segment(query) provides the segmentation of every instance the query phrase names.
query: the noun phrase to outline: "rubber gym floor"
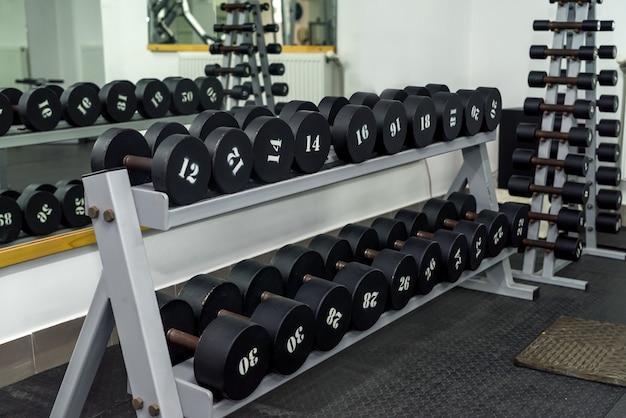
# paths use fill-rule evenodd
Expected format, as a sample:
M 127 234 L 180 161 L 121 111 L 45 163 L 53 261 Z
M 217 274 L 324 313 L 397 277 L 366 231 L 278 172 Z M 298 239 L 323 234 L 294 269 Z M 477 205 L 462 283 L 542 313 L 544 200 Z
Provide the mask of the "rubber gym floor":
M 561 315 L 626 325 L 626 278 L 623 273 L 624 262 L 585 255 L 582 260 L 564 268 L 558 275 L 588 281 L 588 290 L 582 291 L 540 284 L 539 298 L 532 302 L 456 288 L 420 308 L 236 412 L 233 416 L 329 417 L 364 416 L 397 417 L 490 417 L 514 416 L 519 417 L 626 417 L 626 388 L 514 366 L 514 358 Z M 86 417 L 135 417 L 126 388 L 125 370 L 119 345 L 107 349 L 82 414 Z M 0 389 L 0 417 L 48 417 L 66 366 L 60 366 Z M 616 236 L 603 235 L 599 243 L 626 249 L 626 232 Z M 520 268 L 522 255 L 516 254 L 510 259 L 514 268 Z

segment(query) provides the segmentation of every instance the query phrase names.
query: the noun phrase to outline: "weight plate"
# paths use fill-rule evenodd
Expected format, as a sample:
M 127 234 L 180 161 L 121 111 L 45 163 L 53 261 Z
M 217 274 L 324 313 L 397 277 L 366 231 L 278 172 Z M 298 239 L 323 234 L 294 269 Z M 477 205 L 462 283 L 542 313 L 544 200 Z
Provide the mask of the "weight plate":
M 482 95 L 484 104 L 484 116 L 482 128 L 483 131 L 492 131 L 496 129 L 500 122 L 502 114 L 502 100 L 500 92 L 497 88 L 484 87 L 480 87 L 476 89 Z
M 413 95 L 422 96 L 426 96 L 430 97 L 431 96 L 431 92 L 425 87 L 419 86 L 408 86 L 404 88 L 404 90 L 409 96 Z
M 507 218 L 509 226 L 509 229 L 507 245 L 516 248 L 520 247 L 527 234 L 529 222 L 528 221 L 529 205 L 518 204 L 511 202 L 500 204 L 499 209 Z
M 18 89 L 9 87 L 7 88 L 1 88 L 0 93 L 7 97 L 12 105 L 17 106 L 20 98 L 23 93 Z M 12 125 L 21 125 L 22 123 L 20 119 L 19 112 L 14 108 L 13 115 L 13 120 Z
M 135 89 L 135 94 L 137 101 L 137 111 L 145 118 L 159 118 L 166 115 L 171 105 L 171 94 L 166 85 L 161 81 L 157 79 L 142 79 L 137 82 Z
M 38 87 L 30 90 L 20 96 L 17 106 L 20 118 L 27 128 L 34 131 L 47 131 L 56 127 L 62 116 L 62 110 L 61 103 L 58 96 L 51 90 L 44 87 Z
M 223 108 L 224 104 L 224 96 L 223 87 L 219 79 L 215 77 L 199 77 L 194 80 L 199 90 L 199 111 L 208 110 L 218 110 Z
M 287 120 L 293 134 L 295 141 L 295 156 L 292 168 L 297 171 L 308 174 L 316 172 L 320 170 L 324 164 L 328 156 L 332 140 L 330 127 L 327 121 L 322 115 L 317 112 L 307 111 L 298 111 Z
M 454 204 L 452 202 L 442 199 L 433 198 L 428 200 L 424 205 L 421 212 L 427 217 L 427 226 L 425 230 L 433 232 L 444 227 L 444 222 L 447 218 L 453 220 L 458 219 L 458 214 Z
M 175 134 L 164 139 L 156 150 L 153 157 L 151 174 L 154 190 L 166 193 L 174 205 L 186 205 L 198 201 L 206 195 L 211 174 L 211 157 L 205 144 L 198 138 L 188 135 Z
M 471 270 L 476 270 L 480 265 L 482 261 L 487 254 L 487 249 L 489 238 L 487 227 L 483 224 L 464 220 L 460 220 L 454 228 L 453 231 L 463 234 L 466 238 L 469 250 L 468 255 L 467 267 Z
M 274 115 L 269 108 L 262 106 L 244 106 L 234 112 L 234 116 L 238 124 L 241 129 L 245 130 L 252 120 L 262 116 L 273 117 Z
M 380 100 L 373 106 L 372 111 L 376 119 L 377 131 L 377 138 L 375 150 L 382 154 L 392 155 L 400 151 L 406 142 L 408 124 L 406 112 L 401 102 L 393 100 Z
M 0 197 L 0 243 L 7 243 L 16 240 L 22 228 L 22 212 L 20 207 L 15 200 L 15 199 L 7 195 L 2 194 Z
M 189 131 L 181 124 L 177 122 L 156 122 L 149 127 L 143 135 L 151 150 L 151 155 L 153 155 L 158 147 L 164 139 L 171 135 L 178 134 L 189 135 Z
M 353 255 L 351 247 L 347 240 L 325 234 L 321 234 L 314 237 L 309 244 L 309 248 L 321 255 L 324 262 L 324 270 L 321 277 L 331 280 L 333 279 L 340 268 L 338 266 L 344 263 L 349 263 L 353 261 Z
M 22 193 L 17 200 L 17 204 L 21 207 L 23 215 L 23 225 L 22 229 L 29 235 L 38 236 L 47 235 L 59 228 L 61 217 L 61 205 L 52 193 L 45 191 L 34 191 L 30 193 Z
M 452 231 L 442 230 L 437 230 L 432 239 L 440 245 L 441 251 L 441 257 L 445 266 L 442 270 L 441 277 L 452 283 L 457 281 L 467 265 L 467 259 L 469 250 L 466 239 L 463 234 L 459 234 Z
M 441 84 L 429 83 L 430 84 L 426 84 L 425 88 L 428 89 L 431 94 L 431 95 L 440 92 L 445 92 L 449 93 L 450 91 L 449 87 L 445 84 Z
M 193 310 L 187 302 L 173 297 L 162 292 L 155 292 L 164 331 L 165 335 L 171 329 L 175 329 L 191 335 L 197 335 L 195 316 Z M 172 365 L 175 365 L 189 358 L 193 357 L 194 351 L 181 345 L 167 341 L 168 350 Z
M 171 93 L 171 98 L 170 111 L 176 115 L 187 115 L 197 112 L 200 101 L 200 92 L 195 82 L 187 78 L 179 77 L 170 77 L 163 80 L 163 81 Z
M 53 194 L 56 190 L 56 186 L 50 184 L 44 183 L 33 183 L 28 185 L 22 190 L 22 194 L 25 194 L 30 193 L 36 191 L 46 191 Z
M 295 295 L 294 299 L 306 304 L 313 310 L 316 319 L 315 340 L 315 345 L 318 350 L 323 351 L 327 351 L 333 348 L 338 344 L 349 329 L 350 325 L 352 310 L 352 298 L 346 287 L 320 278 L 312 278 L 304 283 Z
M 96 83 L 90 82 L 80 82 L 74 84 L 79 84 L 87 86 L 91 88 L 99 94 L 100 88 Z M 73 83 L 72 87 L 74 85 Z
M 327 96 L 322 99 L 318 105 L 319 112 L 325 117 L 329 124 L 329 125 L 333 126 L 335 122 L 335 118 L 338 112 L 345 106 L 351 104 L 345 97 L 331 96 Z M 283 108 L 283 113 L 285 110 Z
M 280 111 L 278 116 L 282 119 L 289 121 L 290 118 L 297 112 L 303 110 L 319 112 L 318 108 L 314 103 L 307 101 L 297 100 L 293 100 L 283 105 Z
M 75 84 L 67 88 L 61 95 L 60 99 L 63 110 L 63 117 L 70 125 L 79 127 L 93 125 L 100 115 L 101 109 L 101 104 L 97 93 L 90 85 Z
M 226 127 L 239 128 L 239 125 L 234 116 L 227 112 L 216 110 L 206 110 L 196 116 L 190 125 L 189 130 L 190 134 L 203 140 L 207 138 L 211 132 L 220 127 Z
M 408 302 L 410 298 L 414 295 L 417 282 L 418 267 L 414 258 L 406 253 L 389 249 L 382 249 L 372 261 L 371 266 L 381 270 L 386 277 L 389 288 L 387 303 L 388 307 L 395 310 L 402 309 Z
M 281 119 L 267 116 L 261 116 L 252 121 L 245 130 L 245 132 L 252 142 L 254 159 L 253 168 L 253 176 L 260 181 L 267 183 L 272 183 L 283 179 L 288 173 L 293 162 L 295 151 L 295 141 L 289 125 Z
M 346 162 L 359 163 L 364 161 L 372 156 L 374 148 L 376 144 L 376 121 L 374 115 L 370 109 L 364 106 L 354 105 L 345 105 L 337 114 L 335 118 L 332 130 L 332 140 L 335 152 L 339 158 Z
M 251 142 L 244 132 L 237 128 L 221 127 L 211 132 L 204 142 L 207 147 L 212 158 L 212 163 L 213 171 L 209 185 L 210 189 L 223 193 L 234 193 L 243 189 L 249 181 L 252 172 L 253 162 L 253 150 Z
M 487 227 L 488 231 L 487 254 L 490 257 L 495 257 L 504 249 L 509 238 L 509 226 L 507 216 L 501 213 L 489 210 L 484 210 L 479 212 L 473 222 L 483 223 Z
M 432 98 L 435 106 L 437 117 L 437 123 L 435 133 L 435 137 L 444 141 L 449 141 L 458 137 L 461 131 L 463 119 L 463 108 L 459 96 L 453 93 L 441 92 L 432 93 Z
M 365 105 L 371 109 L 378 103 L 380 99 L 377 95 L 373 93 L 363 92 L 356 92 L 349 98 L 350 104 L 361 105 Z
M 403 90 L 397 89 L 386 89 L 381 92 L 380 97 L 381 100 L 396 100 L 402 102 L 408 97 L 408 93 Z
M 441 254 L 441 247 L 437 242 L 416 237 L 409 237 L 400 250 L 411 255 L 415 258 L 418 266 L 418 278 L 416 288 L 416 293 L 424 295 L 429 293 L 437 283 L 441 274 L 442 263 Z
M 379 241 L 377 232 L 372 228 L 365 227 L 357 224 L 347 224 L 338 232 L 338 237 L 346 240 L 350 245 L 355 261 L 367 264 L 371 264 L 371 258 L 366 256 L 366 251 L 379 249 Z
M 324 261 L 319 253 L 308 248 L 295 245 L 285 245 L 278 250 L 272 259 L 271 264 L 279 271 L 285 286 L 285 296 L 289 298 L 293 298 L 302 285 L 306 275 L 310 275 L 316 277 L 324 277 Z
M 458 90 L 456 93 L 461 100 L 463 107 L 463 121 L 461 133 L 467 136 L 471 136 L 477 134 L 480 130 L 483 124 L 484 112 L 484 103 L 482 95 L 477 90 Z
M 92 171 L 97 171 L 124 167 L 124 157 L 128 155 L 150 158 L 151 156 L 150 149 L 145 139 L 139 132 L 130 129 L 110 128 L 99 136 L 93 145 L 90 162 Z M 149 172 L 142 170 L 128 169 L 128 172 L 131 185 L 143 184 L 150 181 L 150 177 Z
M 436 123 L 436 111 L 434 103 L 430 97 L 420 96 L 409 96 L 403 103 L 406 112 L 409 128 L 407 136 L 407 145 L 413 147 L 422 148 L 432 143 L 434 138 Z
M 59 188 L 59 187 L 72 184 L 82 184 L 82 181 L 79 179 L 60 179 L 62 180 L 58 180 L 55 184 L 55 187 Z
M 60 98 L 64 91 L 64 89 L 60 86 L 57 84 L 51 84 L 43 86 L 53 92 Z
M 253 260 L 244 260 L 234 265 L 228 276 L 228 280 L 236 285 L 243 297 L 243 315 L 250 316 L 262 300 L 261 295 L 266 291 L 276 295 L 284 295 L 284 289 L 283 279 L 279 270 L 274 266 L 263 264 Z
M 10 128 L 13 122 L 13 118 L 14 118 L 12 105 L 9 99 L 5 95 L 0 93 L 0 136 L 5 134 Z
M 84 194 L 84 189 L 82 184 L 69 184 L 58 187 L 54 194 L 54 195 L 61 204 L 62 214 L 61 223 L 66 226 L 73 228 L 86 226 L 90 223 L 90 219 L 86 214 Z
M 99 98 L 102 105 L 102 116 L 108 121 L 113 123 L 118 122 L 125 122 L 130 120 L 133 116 L 137 108 L 137 101 L 135 95 L 135 86 L 129 81 L 120 80 L 107 83 L 99 90 Z
M 448 201 L 452 203 L 455 207 L 457 212 L 455 219 L 467 219 L 468 213 L 472 213 L 476 212 L 477 208 L 477 204 L 476 199 L 473 195 L 460 192 L 452 192 L 447 198 Z
M 371 223 L 371 228 L 375 230 L 378 238 L 378 244 L 377 248 L 396 248 L 396 241 L 405 241 L 407 238 L 407 232 L 404 223 L 398 220 L 384 217 L 378 217 Z

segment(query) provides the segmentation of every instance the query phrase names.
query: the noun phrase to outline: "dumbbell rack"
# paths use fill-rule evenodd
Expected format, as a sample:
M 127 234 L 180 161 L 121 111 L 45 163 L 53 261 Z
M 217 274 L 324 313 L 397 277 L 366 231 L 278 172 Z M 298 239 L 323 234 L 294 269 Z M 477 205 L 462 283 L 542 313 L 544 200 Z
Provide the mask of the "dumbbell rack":
M 162 417 L 209 417 L 226 415 L 268 392 L 456 286 L 530 300 L 538 295 L 536 286 L 514 283 L 508 258 L 515 250 L 506 248 L 499 256 L 484 261 L 478 270 L 464 273 L 456 283 L 439 283 L 429 295 L 414 297 L 403 310 L 386 312 L 372 328 L 363 332 L 349 331 L 339 345 L 329 352 L 313 352 L 299 371 L 290 376 L 268 375 L 254 393 L 243 401 L 235 402 L 227 400 L 215 401 L 210 391 L 197 385 L 193 373 L 193 359 L 172 367 L 170 362 L 154 290 L 154 285 L 139 225 L 159 230 L 165 230 L 193 222 L 208 221 L 223 214 L 253 206 L 291 197 L 323 187 L 417 162 L 426 158 L 458 150 L 462 150 L 463 162 L 449 192 L 462 190 L 468 187 L 479 203 L 479 209 L 497 209 L 495 187 L 488 159 L 486 143 L 495 139 L 495 133 L 489 132 L 449 142 L 439 142 L 425 148 L 408 150 L 395 155 L 374 158 L 359 164 L 342 164 L 331 160 L 321 171 L 250 189 L 236 194 L 221 196 L 183 207 L 169 208 L 168 196 L 150 189 L 149 184 L 131 187 L 125 169 L 90 174 L 83 178 L 87 205 L 92 212 L 98 207 L 99 215 L 92 219 L 103 267 L 98 285 L 51 414 L 55 417 L 78 416 L 84 404 L 114 325 L 117 329 L 126 367 L 129 386 L 135 405 L 143 404 L 143 408 L 137 410 L 137 415 L 147 417 L 156 405 Z
M 538 251 L 545 251 L 539 248 L 531 248 L 525 253 L 522 271 L 514 271 L 514 278 L 585 290 L 588 282 L 554 275 L 563 267 L 569 263 L 555 258 L 554 252 L 544 253 L 542 270 L 535 271 Z M 597 248 L 595 223 L 597 212 L 595 201 L 596 191 L 595 177 L 596 169 L 596 117 L 586 120 L 586 126 L 594 134 L 591 143 L 584 151 L 589 160 L 589 168 L 586 178 L 577 180 L 586 182 L 590 185 L 589 202 L 583 209 L 587 221 L 585 254 L 608 256 L 608 252 Z M 579 21 L 595 19 L 596 0 L 591 0 L 587 3 L 570 3 L 558 4 L 555 21 Z M 577 49 L 584 45 L 595 45 L 595 32 L 562 31 L 554 32 L 552 49 Z M 564 61 L 566 66 L 565 77 L 576 77 L 581 71 L 581 60 L 571 60 L 564 57 L 556 57 L 550 60 L 548 76 L 560 76 Z M 579 148 L 570 146 L 565 142 L 559 142 L 556 159 L 563 160 L 570 153 L 577 153 Z M 531 211 L 542 213 L 546 195 L 542 193 L 535 193 L 531 199 Z M 567 133 L 572 126 L 576 126 L 578 120 L 571 114 L 563 114 L 560 124 L 560 131 Z M 548 168 L 544 166 L 535 170 L 534 184 L 543 186 L 548 184 Z M 553 139 L 538 142 L 538 158 L 549 159 Z M 544 113 L 540 130 L 552 131 L 555 125 L 555 112 Z M 556 104 L 558 97 L 558 84 L 546 87 L 545 103 Z M 578 90 L 576 86 L 569 86 L 565 93 L 564 105 L 572 105 L 578 97 Z M 553 195 L 550 202 L 549 213 L 555 216 L 563 207 L 562 197 Z M 555 170 L 552 186 L 559 188 L 569 179 L 563 170 Z M 539 239 L 540 221 L 529 224 L 527 238 L 533 240 Z M 546 240 L 553 243 L 559 235 L 559 230 L 556 224 L 549 223 Z M 586 91 L 585 98 L 595 104 L 596 98 L 596 89 Z M 596 73 L 595 61 L 586 61 L 586 72 Z M 619 258 L 624 259 L 623 255 Z
M 252 86 L 252 93 L 255 98 L 255 105 L 260 106 L 266 105 L 272 112 L 275 105 L 271 87 L 271 77 L 269 71 L 269 65 L 262 19 L 262 10 L 259 0 L 249 0 L 250 10 L 234 10 L 228 13 L 226 25 L 241 25 L 252 21 L 257 29 L 253 32 L 240 31 L 234 32 L 227 32 L 225 36 L 224 45 L 256 44 L 257 51 L 248 56 L 248 63 L 250 67 L 250 79 Z M 243 62 L 243 54 L 228 53 L 224 55 L 222 66 L 227 69 Z M 241 77 L 228 74 L 222 77 L 224 89 L 228 89 L 241 84 Z M 238 101 L 227 96 L 225 103 L 227 110 L 237 105 Z M 225 3 L 234 4 L 241 3 L 241 0 L 229 0 Z M 257 53 L 258 53 L 261 71 L 259 74 L 259 64 L 257 64 Z

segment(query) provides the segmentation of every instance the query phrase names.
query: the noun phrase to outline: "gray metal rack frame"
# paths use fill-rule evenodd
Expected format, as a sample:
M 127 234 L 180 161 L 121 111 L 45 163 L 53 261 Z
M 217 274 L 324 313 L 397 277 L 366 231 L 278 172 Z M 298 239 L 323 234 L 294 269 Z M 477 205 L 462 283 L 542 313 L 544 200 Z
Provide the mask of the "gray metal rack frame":
M 481 209 L 497 208 L 495 186 L 488 159 L 486 143 L 495 139 L 493 132 L 444 143 L 437 143 L 422 149 L 407 150 L 395 155 L 375 158 L 360 164 L 351 164 L 325 169 L 317 173 L 258 187 L 239 193 L 198 202 L 185 207 L 169 208 L 168 196 L 145 187 L 131 187 L 125 169 L 88 174 L 83 179 L 88 207 L 99 209 L 100 216 L 92 219 L 103 267 L 97 288 L 51 413 L 53 417 L 79 416 L 112 331 L 116 324 L 127 372 L 129 389 L 134 398 L 141 398 L 144 407 L 136 410 L 137 416 L 146 417 L 158 410 L 160 415 L 168 417 L 202 417 L 223 416 L 239 408 L 358 341 L 456 286 L 530 300 L 538 295 L 538 287 L 517 283 L 513 280 L 508 258 L 515 250 L 507 249 L 497 257 L 485 260 L 477 271 L 465 272 L 457 283 L 439 283 L 429 295 L 413 297 L 403 310 L 386 312 L 372 329 L 364 332 L 349 332 L 335 349 L 325 353 L 314 352 L 297 374 L 289 376 L 267 375 L 254 393 L 243 401 L 215 401 L 210 390 L 198 386 L 193 375 L 192 359 L 173 368 L 170 363 L 149 265 L 140 226 L 163 230 L 217 216 L 223 213 L 291 196 L 364 175 L 375 173 L 456 150 L 462 150 L 463 162 L 448 192 L 468 188 L 477 198 Z

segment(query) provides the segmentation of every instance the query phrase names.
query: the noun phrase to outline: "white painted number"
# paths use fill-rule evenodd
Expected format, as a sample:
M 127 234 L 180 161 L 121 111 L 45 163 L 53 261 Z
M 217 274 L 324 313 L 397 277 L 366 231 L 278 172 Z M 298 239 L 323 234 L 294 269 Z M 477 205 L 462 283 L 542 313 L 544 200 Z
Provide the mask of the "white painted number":
M 457 122 L 457 116 L 456 118 L 457 110 L 456 108 L 452 109 L 451 108 L 450 115 L 449 126 L 451 127 L 455 127 Z
M 420 130 L 423 131 L 426 129 L 430 128 L 431 124 L 431 115 L 429 114 L 427 114 L 420 117 Z
M 274 140 L 270 140 L 270 144 L 274 150 L 277 154 L 278 155 L 269 155 L 267 156 L 267 160 L 268 162 L 272 162 L 279 163 L 280 161 L 280 152 L 282 145 L 282 139 L 272 139 Z
M 244 162 L 241 156 L 237 147 L 233 147 L 231 151 L 227 156 L 227 162 L 230 167 L 232 167 L 232 174 L 237 176 L 238 171 L 244 166 Z
M 312 135 L 307 135 L 306 140 L 306 151 L 307 153 L 312 151 L 319 152 L 321 147 L 320 146 L 320 138 L 319 133 L 313 140 Z
M 238 369 L 240 375 L 244 376 L 248 372 L 250 368 L 255 366 L 258 362 L 258 358 L 256 355 L 259 350 L 255 347 L 250 350 L 247 356 L 243 357 L 239 362 Z
M 454 264 L 455 270 L 459 270 L 463 264 L 463 261 L 460 249 L 457 249 L 456 253 L 454 255 Z
M 217 102 L 217 94 L 213 88 L 214 87 L 209 87 L 206 92 L 206 96 L 210 98 L 208 99 L 213 103 Z
M 342 317 L 342 313 L 337 310 L 333 307 L 332 306 L 329 310 L 328 317 L 327 315 L 326 323 L 334 329 L 338 329 L 340 320 Z
M 493 119 L 495 119 L 497 115 L 498 101 L 494 100 L 493 100 L 491 104 L 490 117 Z
M 117 109 L 121 111 L 125 111 L 126 109 L 128 98 L 127 96 L 123 95 L 118 95 L 117 108 Z
M 518 237 L 522 237 L 525 223 L 525 219 L 524 218 L 520 218 L 517 224 L 516 236 Z
M 475 257 L 478 258 L 482 252 L 482 237 L 480 237 L 475 243 Z
M 182 97 L 181 100 L 183 103 L 192 102 L 193 100 L 193 92 L 191 91 L 186 91 L 188 92 L 183 92 L 181 93 Z
M 294 353 L 294 352 L 297 348 L 297 346 L 303 342 L 305 336 L 303 332 L 304 331 L 302 326 L 299 326 L 296 330 L 294 334 L 295 335 L 290 336 L 288 340 L 287 341 L 287 351 L 290 353 Z
M 75 198 L 74 202 L 75 208 L 75 214 L 78 215 L 85 215 L 85 206 L 84 208 L 85 203 L 84 198 Z
M 365 123 L 361 128 L 356 131 L 357 141 L 357 145 L 361 145 L 363 142 L 369 138 L 369 131 L 368 127 Z
M 496 246 L 504 236 L 504 232 L 502 226 L 496 231 L 496 232 L 493 237 L 493 241 Z
M 427 281 L 430 281 L 434 272 L 435 268 L 437 267 L 437 263 L 435 259 L 433 258 L 432 257 L 424 273 L 424 277 L 425 276 Z
M 82 102 L 78 104 L 77 109 L 84 115 L 86 115 L 88 109 L 90 109 L 92 105 L 92 103 L 89 99 L 88 97 L 82 97 L 84 98 L 80 101 Z
M 367 309 L 371 307 L 372 308 L 376 306 L 377 302 L 376 298 L 377 298 L 379 292 L 368 292 L 364 294 L 363 308 Z
M 41 223 L 45 223 L 53 211 L 51 210 L 53 209 L 48 206 L 48 204 L 44 204 L 41 209 L 37 214 L 37 217 L 40 222 Z
M 159 91 L 157 91 L 154 95 L 151 100 L 150 100 L 153 106 L 153 107 L 157 108 L 162 102 L 164 98 L 161 92 Z
M 476 106 L 472 106 L 472 108 L 470 114 L 471 118 L 478 122 L 480 114 L 480 109 Z
M 409 290 L 410 284 L 410 276 L 401 276 L 400 279 L 400 284 L 398 290 L 399 291 L 405 291 Z
M 392 138 L 396 136 L 401 130 L 400 121 L 397 117 L 395 121 L 391 123 L 390 128 L 390 134 Z
M 48 118 L 52 116 L 52 110 L 50 107 L 48 100 L 46 100 L 38 104 L 39 109 L 41 110 L 41 114 L 43 118 Z
M 189 164 L 190 162 L 189 158 L 184 157 L 183 163 L 178 175 L 189 183 L 194 185 L 197 179 L 196 178 L 199 172 L 199 168 L 198 164 L 194 163 Z M 189 175 L 186 175 L 188 168 L 190 171 Z
M 0 213 L 0 227 L 7 226 L 12 224 L 12 214 L 11 212 L 7 212 L 5 213 Z

